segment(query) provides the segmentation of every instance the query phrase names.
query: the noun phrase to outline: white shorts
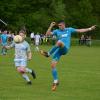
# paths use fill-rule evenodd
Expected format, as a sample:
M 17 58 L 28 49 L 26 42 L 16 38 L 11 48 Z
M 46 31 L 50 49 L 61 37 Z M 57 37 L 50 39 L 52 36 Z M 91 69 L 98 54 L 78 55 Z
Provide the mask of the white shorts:
M 36 41 L 35 44 L 36 45 L 38 46 L 39 45 L 39 41 Z
M 17 67 L 21 67 L 19 66 L 26 67 L 27 65 L 27 60 L 23 59 L 14 59 L 15 65 Z

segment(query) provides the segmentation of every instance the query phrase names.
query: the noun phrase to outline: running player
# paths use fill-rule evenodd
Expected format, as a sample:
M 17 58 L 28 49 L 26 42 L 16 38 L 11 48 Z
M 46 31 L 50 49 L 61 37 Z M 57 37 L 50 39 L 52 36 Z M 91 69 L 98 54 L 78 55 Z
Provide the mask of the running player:
M 1 53 L 2 55 L 6 55 L 7 53 L 7 49 L 4 47 L 7 46 L 8 40 L 7 31 L 5 30 L 1 32 L 3 33 L 2 34 L 0 38 L 1 38 L 1 42 L 2 48 Z
M 27 82 L 28 84 L 32 84 L 32 83 L 27 74 L 28 73 L 30 73 L 35 80 L 36 76 L 35 72 L 31 69 L 27 68 L 27 61 L 30 60 L 31 60 L 32 56 L 29 44 L 25 41 L 25 39 L 26 35 L 25 35 L 24 31 L 20 31 L 19 34 L 22 38 L 23 39 L 21 43 L 13 43 L 9 46 L 6 46 L 6 48 L 9 48 L 7 49 L 14 47 L 15 49 L 15 60 L 14 58 L 15 65 L 17 70 Z

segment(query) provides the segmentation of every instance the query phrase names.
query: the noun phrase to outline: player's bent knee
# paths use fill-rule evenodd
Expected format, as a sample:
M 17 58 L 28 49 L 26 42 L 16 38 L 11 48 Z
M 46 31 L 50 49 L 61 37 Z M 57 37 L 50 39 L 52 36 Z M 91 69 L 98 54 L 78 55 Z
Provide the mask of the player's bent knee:
M 57 44 L 56 45 L 60 47 L 63 47 L 65 45 L 61 42 L 57 42 Z
M 19 67 L 18 66 L 17 71 L 22 74 L 25 73 L 25 68 L 21 67 Z

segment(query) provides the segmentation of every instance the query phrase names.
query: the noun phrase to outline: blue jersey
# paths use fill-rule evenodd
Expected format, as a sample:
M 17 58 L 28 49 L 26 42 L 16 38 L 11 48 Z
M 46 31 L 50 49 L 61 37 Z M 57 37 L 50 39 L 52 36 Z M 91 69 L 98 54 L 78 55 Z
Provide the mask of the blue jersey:
M 66 48 L 69 49 L 70 48 L 71 34 L 71 33 L 76 32 L 76 29 L 74 28 L 68 27 L 70 28 L 65 28 L 64 30 L 58 29 L 57 29 L 52 32 L 54 36 L 55 35 L 57 37 L 57 41 L 58 40 L 62 41 Z
M 7 40 L 8 38 L 7 34 L 2 34 L 1 37 L 1 41 L 2 45 L 3 45 L 7 44 Z

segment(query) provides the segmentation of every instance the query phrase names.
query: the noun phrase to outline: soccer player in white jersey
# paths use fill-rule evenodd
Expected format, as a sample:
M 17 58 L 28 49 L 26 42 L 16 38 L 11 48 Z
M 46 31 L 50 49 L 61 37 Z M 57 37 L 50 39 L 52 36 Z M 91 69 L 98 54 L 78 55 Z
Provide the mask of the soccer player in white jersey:
M 39 51 L 39 46 L 38 48 L 40 41 L 41 37 L 40 36 L 38 33 L 35 35 L 35 40 L 36 50 Z
M 14 60 L 15 64 L 17 70 L 27 82 L 27 84 L 32 84 L 32 83 L 27 74 L 28 73 L 30 73 L 35 80 L 36 76 L 35 72 L 31 69 L 27 68 L 27 61 L 30 60 L 31 60 L 32 56 L 29 44 L 27 44 L 29 43 L 25 41 L 25 39 L 26 35 L 25 35 L 24 31 L 20 31 L 19 34 L 22 38 L 22 42 L 20 43 L 13 43 L 9 46 L 6 46 L 7 49 L 14 47 L 15 49 L 15 56 Z

